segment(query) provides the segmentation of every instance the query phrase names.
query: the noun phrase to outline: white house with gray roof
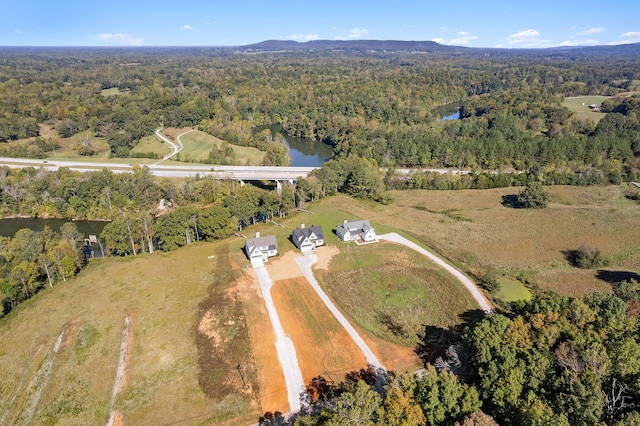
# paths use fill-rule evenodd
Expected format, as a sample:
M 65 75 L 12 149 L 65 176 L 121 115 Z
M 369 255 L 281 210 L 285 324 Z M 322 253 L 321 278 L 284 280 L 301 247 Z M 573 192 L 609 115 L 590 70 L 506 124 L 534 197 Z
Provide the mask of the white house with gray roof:
M 336 235 L 343 241 L 351 241 L 359 239 L 364 242 L 376 241 L 376 234 L 374 228 L 370 225 L 369 220 L 358 220 L 349 222 L 345 219 L 343 223 L 336 227 Z
M 300 227 L 294 230 L 291 236 L 291 240 L 298 249 L 303 250 L 310 250 L 316 247 L 322 246 L 324 243 L 324 234 L 321 226 L 312 226 L 307 228 L 303 223 Z
M 260 260 L 264 262 L 270 257 L 277 255 L 278 250 L 276 237 L 272 235 L 261 237 L 257 231 L 255 238 L 250 238 L 246 240 L 244 249 L 249 260 Z

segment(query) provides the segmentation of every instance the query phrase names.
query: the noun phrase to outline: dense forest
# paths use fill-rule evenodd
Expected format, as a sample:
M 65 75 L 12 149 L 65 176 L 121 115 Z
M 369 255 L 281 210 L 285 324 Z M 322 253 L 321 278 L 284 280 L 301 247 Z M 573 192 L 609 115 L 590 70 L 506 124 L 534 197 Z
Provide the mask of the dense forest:
M 292 423 L 298 425 L 384 424 L 389 425 L 573 425 L 639 425 L 640 421 L 637 405 L 640 394 L 640 342 L 638 336 L 638 304 L 640 300 L 640 288 L 637 283 L 625 283 L 616 287 L 616 294 L 595 293 L 580 299 L 549 294 L 515 306 L 509 314 L 495 314 L 472 320 L 460 330 L 442 330 L 427 326 L 422 336 L 424 350 L 430 360 L 423 374 L 418 376 L 412 374 L 379 376 L 371 369 L 352 373 L 341 383 L 332 383 L 328 377 L 316 377 L 309 385 L 308 391 L 312 398 L 310 414 L 301 413 Z M 263 424 L 278 424 L 273 413 L 266 413 Z
M 236 54 L 226 51 L 196 49 L 179 53 L 175 49 L 71 50 L 14 50 L 0 59 L 0 142 L 38 137 L 41 125 L 48 124 L 63 138 L 89 130 L 93 138 L 106 138 L 113 156 L 126 157 L 137 142 L 160 126 L 175 127 L 193 126 L 234 144 L 254 146 L 267 151 L 281 147 L 271 139 L 252 134 L 256 126 L 280 123 L 289 134 L 333 145 L 336 157 L 358 156 L 374 160 L 381 166 L 437 166 L 489 170 L 511 168 L 522 171 L 534 164 L 555 171 L 593 174 L 612 181 L 635 178 L 637 166 L 640 97 L 635 90 L 640 82 L 638 55 L 518 55 L 410 54 L 341 54 L 337 52 Z M 598 123 L 580 117 L 560 104 L 565 97 L 581 95 L 611 96 L 601 107 L 606 116 Z M 2 154 L 41 157 L 56 147 L 53 140 L 32 139 L 19 147 L 0 146 Z M 436 107 L 451 103 L 461 106 L 461 120 L 441 122 L 431 113 Z M 117 88 L 121 96 L 104 95 L 106 89 Z

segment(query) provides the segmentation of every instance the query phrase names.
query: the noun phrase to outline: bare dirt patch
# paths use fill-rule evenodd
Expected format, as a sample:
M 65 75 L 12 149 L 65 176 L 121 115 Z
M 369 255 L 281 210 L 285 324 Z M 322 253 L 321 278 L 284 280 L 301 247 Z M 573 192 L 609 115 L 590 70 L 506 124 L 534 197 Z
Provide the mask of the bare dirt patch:
M 266 266 L 270 276 L 274 283 L 281 280 L 285 280 L 302 276 L 302 273 L 294 259 L 301 256 L 300 252 L 292 251 L 288 251 L 277 258 L 271 260 L 264 266 Z
M 303 277 L 276 282 L 272 290 L 272 296 L 285 331 L 292 339 L 305 383 L 319 375 L 342 379 L 346 373 L 366 367 L 365 357 L 339 322 L 335 319 Z
M 317 257 L 318 261 L 314 267 L 316 269 L 328 270 L 333 256 L 334 256 L 340 253 L 340 249 L 335 246 L 324 246 L 316 249 L 315 253 Z

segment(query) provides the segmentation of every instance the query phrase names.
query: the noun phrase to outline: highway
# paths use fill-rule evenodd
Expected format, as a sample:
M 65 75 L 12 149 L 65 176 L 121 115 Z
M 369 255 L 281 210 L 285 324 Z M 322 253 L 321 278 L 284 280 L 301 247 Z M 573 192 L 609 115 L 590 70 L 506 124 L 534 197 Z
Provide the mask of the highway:
M 217 179 L 262 180 L 294 180 L 305 177 L 313 170 L 320 167 L 296 167 L 290 166 L 286 167 L 264 166 L 220 166 L 184 165 L 172 166 L 174 165 L 148 164 L 148 168 L 153 175 L 164 177 L 190 177 L 210 175 Z M 0 166 L 5 166 L 11 168 L 23 168 L 27 167 L 42 168 L 46 170 L 53 171 L 63 168 L 81 172 L 98 171 L 106 168 L 115 173 L 133 172 L 133 164 L 119 163 L 70 161 L 44 160 L 12 158 L 0 157 Z

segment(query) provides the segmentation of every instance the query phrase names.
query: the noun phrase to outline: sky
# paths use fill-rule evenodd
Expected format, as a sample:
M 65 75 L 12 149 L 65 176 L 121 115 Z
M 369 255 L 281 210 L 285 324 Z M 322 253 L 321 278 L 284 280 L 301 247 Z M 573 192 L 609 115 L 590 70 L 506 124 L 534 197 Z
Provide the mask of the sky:
M 61 2 L 46 0 L 6 1 L 0 9 L 0 46 L 239 46 L 272 39 L 304 41 L 315 40 L 431 40 L 446 45 L 474 47 L 535 48 L 561 46 L 618 44 L 640 42 L 640 0 L 619 0 L 613 3 L 600 0 L 475 1 L 389 0 L 350 1 L 322 0 L 272 1 L 262 0 L 186 0 L 178 1 L 156 0 L 68 0 Z

